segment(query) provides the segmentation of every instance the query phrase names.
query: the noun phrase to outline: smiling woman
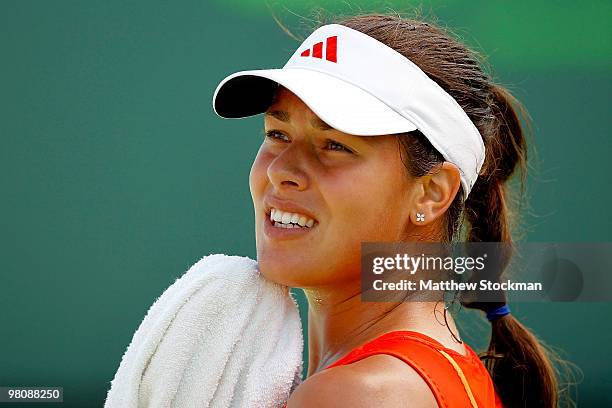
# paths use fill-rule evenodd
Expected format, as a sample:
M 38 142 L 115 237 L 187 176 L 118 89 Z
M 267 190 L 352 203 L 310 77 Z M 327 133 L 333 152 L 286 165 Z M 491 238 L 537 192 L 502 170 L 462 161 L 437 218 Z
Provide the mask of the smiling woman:
M 524 173 L 527 149 L 519 117 L 522 108 L 509 92 L 497 84 L 480 68 L 475 54 L 438 27 L 425 22 L 384 15 L 360 15 L 318 28 L 302 43 L 282 69 L 237 72 L 222 80 L 215 93 L 213 107 L 221 117 L 236 118 L 264 113 L 264 139 L 252 166 L 249 180 L 255 213 L 258 268 L 268 281 L 303 289 L 308 301 L 309 364 L 307 379 L 292 392 L 286 407 L 478 407 L 557 406 L 557 385 L 554 371 L 543 346 L 511 315 L 505 302 L 463 304 L 486 312 L 492 326 L 491 344 L 483 364 L 472 348 L 461 340 L 452 317 L 444 312 L 444 325 L 436 317 L 437 302 L 361 302 L 361 242 L 448 242 L 462 240 L 512 243 L 507 216 L 506 181 L 519 169 Z M 507 262 L 496 271 L 501 277 Z
M 411 207 L 406 205 L 411 182 L 400 159 L 397 140 L 393 135 L 367 138 L 347 134 L 327 126 L 293 93 L 282 87 L 276 92 L 275 99 L 265 116 L 265 139 L 254 161 L 250 176 L 250 185 L 256 216 L 257 259 L 263 275 L 273 281 L 294 287 L 324 286 L 349 280 L 359 282 L 360 242 L 365 241 L 402 241 L 411 231 L 409 219 Z M 311 228 L 281 228 L 270 221 L 269 213 L 272 209 L 281 214 L 295 214 L 315 221 Z M 288 225 L 292 220 L 286 215 L 280 222 Z

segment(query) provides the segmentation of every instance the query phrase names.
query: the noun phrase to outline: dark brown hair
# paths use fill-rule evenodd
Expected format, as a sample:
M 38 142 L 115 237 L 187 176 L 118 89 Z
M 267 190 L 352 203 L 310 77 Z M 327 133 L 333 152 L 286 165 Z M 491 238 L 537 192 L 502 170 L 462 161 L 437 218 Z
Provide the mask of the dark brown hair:
M 478 129 L 485 143 L 486 155 L 481 172 L 466 201 L 461 188 L 446 213 L 439 239 L 443 241 L 463 240 L 474 242 L 499 242 L 512 243 L 507 182 L 515 173 L 520 172 L 520 198 L 523 194 L 527 167 L 527 144 L 520 117 L 529 123 L 526 111 L 507 89 L 495 83 L 481 67 L 478 55 L 440 27 L 424 21 L 403 18 L 396 15 L 371 14 L 353 16 L 336 22 L 366 34 L 389 46 L 410 59 L 457 101 Z M 556 373 L 545 348 L 528 329 L 510 314 L 492 321 L 492 331 L 489 349 L 482 357 L 491 375 L 499 395 L 505 407 L 556 407 L 558 403 L 558 387 Z M 419 131 L 398 135 L 398 142 L 410 160 L 403 161 L 411 177 L 420 177 L 434 170 L 445 160 Z M 464 306 L 485 311 L 500 305 L 488 303 L 464 303 Z M 499 271 L 500 276 L 507 267 L 507 261 Z

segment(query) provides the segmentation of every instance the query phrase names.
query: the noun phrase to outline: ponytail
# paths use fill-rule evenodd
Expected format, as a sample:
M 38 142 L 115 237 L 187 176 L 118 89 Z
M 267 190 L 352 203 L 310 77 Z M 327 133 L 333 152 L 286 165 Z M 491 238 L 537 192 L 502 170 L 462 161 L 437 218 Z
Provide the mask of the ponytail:
M 521 194 L 522 196 L 525 177 L 527 156 L 525 138 L 515 106 L 524 114 L 524 110 L 508 91 L 494 84 L 491 88 L 491 109 L 495 118 L 491 135 L 486 147 L 487 154 L 483 168 L 483 175 L 478 178 L 465 204 L 465 214 L 469 227 L 467 234 L 467 242 L 504 242 L 511 248 L 512 242 L 506 186 L 508 180 L 518 168 L 521 172 Z M 534 335 L 510 313 L 491 321 L 492 330 L 490 343 L 487 352 L 482 356 L 484 363 L 491 375 L 497 391 L 505 407 L 556 407 L 558 402 L 557 381 L 554 368 L 545 349 Z M 466 307 L 480 309 L 487 313 L 500 307 L 505 303 L 463 303 Z M 499 269 L 500 276 L 509 262 L 512 250 L 509 250 Z

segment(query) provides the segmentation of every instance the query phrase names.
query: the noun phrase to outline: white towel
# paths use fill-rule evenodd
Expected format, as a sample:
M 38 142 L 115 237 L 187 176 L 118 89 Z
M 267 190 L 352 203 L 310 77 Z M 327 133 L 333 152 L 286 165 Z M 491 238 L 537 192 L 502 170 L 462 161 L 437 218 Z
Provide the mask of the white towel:
M 105 408 L 179 407 L 221 407 L 272 408 L 281 407 L 295 387 L 301 382 L 303 338 L 297 305 L 288 288 L 266 280 L 258 271 L 256 261 L 246 257 L 217 254 L 203 257 L 169 287 L 152 305 L 135 333 L 124 355 L 107 394 Z

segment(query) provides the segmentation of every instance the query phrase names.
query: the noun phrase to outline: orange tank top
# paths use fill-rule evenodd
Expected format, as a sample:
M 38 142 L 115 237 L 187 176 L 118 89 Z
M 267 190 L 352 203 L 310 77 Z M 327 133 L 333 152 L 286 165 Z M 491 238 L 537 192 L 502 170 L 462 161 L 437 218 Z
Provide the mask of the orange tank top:
M 464 343 L 467 352 L 466 356 L 444 347 L 441 343 L 421 333 L 410 331 L 394 331 L 385 334 L 355 349 L 325 369 L 352 363 L 367 357 L 378 354 L 386 354 L 394 356 L 408 364 L 421 375 L 431 390 L 440 408 L 504 408 L 494 388 L 490 375 L 476 353 L 468 345 Z

